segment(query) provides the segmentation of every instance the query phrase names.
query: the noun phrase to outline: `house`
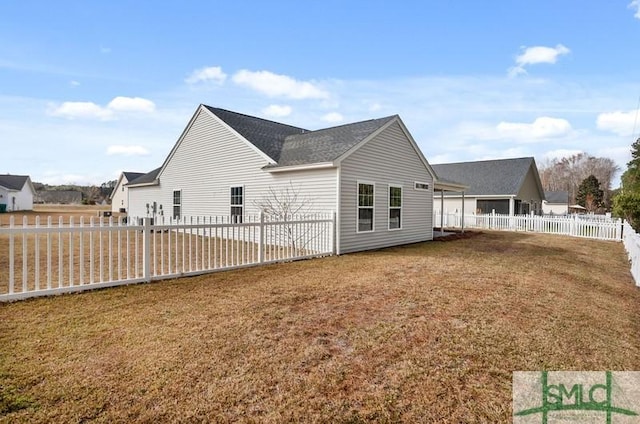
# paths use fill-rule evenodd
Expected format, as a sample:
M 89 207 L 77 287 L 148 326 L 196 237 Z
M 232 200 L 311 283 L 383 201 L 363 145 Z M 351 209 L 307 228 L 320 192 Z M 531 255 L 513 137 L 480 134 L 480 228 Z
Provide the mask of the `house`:
M 128 208 L 128 189 L 127 184 L 132 181 L 144 175 L 144 173 L 134 172 L 121 172 L 116 184 L 110 196 L 112 213 L 118 212 L 123 213 L 127 212 Z
M 569 195 L 568 191 L 545 191 L 545 200 L 543 200 L 542 207 L 543 214 L 548 215 L 565 215 L 569 213 Z
M 464 198 L 464 213 L 492 213 L 513 215 L 535 213 L 539 215 L 542 211 L 542 202 L 545 198 L 544 193 L 534 158 L 530 157 L 455 163 L 432 165 L 439 179 L 462 182 L 470 186 L 463 194 L 449 192 L 436 196 L 435 209 L 450 213 L 462 210 L 462 199 Z
M 240 222 L 243 216 L 258 214 L 269 197 L 281 190 L 293 189 L 311 211 L 336 213 L 336 252 L 343 253 L 430 240 L 433 236 L 432 214 L 435 174 L 401 119 L 396 115 L 312 131 L 284 124 L 205 105 L 200 105 L 161 167 L 129 183 L 129 216 L 134 217 L 167 217 L 176 218 L 221 215 Z
M 78 205 L 82 203 L 82 192 L 75 190 L 41 190 L 36 193 L 35 201 L 36 203 L 53 204 L 71 204 Z
M 0 176 L 0 211 L 9 211 L 9 212 L 25 210 L 32 210 L 35 190 L 29 176 L 13 175 L 6 174 Z

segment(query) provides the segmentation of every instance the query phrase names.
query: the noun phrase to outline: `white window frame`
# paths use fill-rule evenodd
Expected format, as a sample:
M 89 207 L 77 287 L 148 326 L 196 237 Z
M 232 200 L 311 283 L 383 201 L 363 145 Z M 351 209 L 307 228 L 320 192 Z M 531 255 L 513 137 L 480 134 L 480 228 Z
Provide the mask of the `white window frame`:
M 429 183 L 417 181 L 415 181 L 414 184 L 414 190 L 424 191 L 428 191 L 430 186 Z M 420 185 L 424 185 L 427 187 L 418 187 L 419 183 Z
M 229 203 L 230 207 L 229 209 L 230 213 L 229 216 L 232 223 L 242 223 L 245 211 L 245 203 L 246 191 L 244 185 L 233 185 L 229 187 Z M 238 188 L 242 189 L 241 190 L 241 204 L 233 204 L 233 190 Z M 241 208 L 241 214 L 234 214 L 233 211 L 234 208 Z M 240 217 L 239 219 L 236 217 Z
M 387 213 L 388 231 L 394 231 L 401 230 L 403 227 L 403 214 L 404 192 L 402 184 L 389 184 L 387 194 L 388 192 L 387 201 L 387 209 L 388 215 Z M 400 207 L 395 207 L 391 206 L 391 188 L 398 188 L 401 190 L 400 195 Z M 391 228 L 391 210 L 399 209 L 400 213 L 400 224 L 398 228 Z
M 173 190 L 172 195 L 172 204 L 173 206 L 172 211 L 172 215 L 173 219 L 181 220 L 182 216 L 182 203 L 183 198 L 182 194 L 182 190 L 178 190 Z M 176 192 L 179 193 L 180 202 L 178 203 L 175 202 L 176 196 Z M 178 208 L 179 212 L 176 219 L 176 207 Z
M 368 181 L 364 181 L 358 180 L 356 186 L 356 233 L 371 233 L 375 231 L 375 198 L 376 190 L 375 183 Z M 360 206 L 359 201 L 359 185 L 369 185 L 373 187 L 373 198 L 371 206 Z M 367 230 L 361 231 L 359 223 L 360 217 L 360 209 L 372 209 L 372 221 L 371 230 Z

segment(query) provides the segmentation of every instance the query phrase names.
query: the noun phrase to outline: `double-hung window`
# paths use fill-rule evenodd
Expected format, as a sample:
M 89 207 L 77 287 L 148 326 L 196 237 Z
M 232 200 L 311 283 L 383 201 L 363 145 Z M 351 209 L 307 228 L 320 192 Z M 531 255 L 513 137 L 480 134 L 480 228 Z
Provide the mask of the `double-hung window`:
M 357 228 L 357 232 L 372 232 L 374 229 L 374 184 L 364 183 L 358 183 L 358 207 Z
M 174 190 L 173 193 L 173 218 L 177 220 L 181 219 L 181 190 Z
M 230 192 L 230 211 L 231 219 L 233 223 L 242 223 L 243 219 L 244 211 L 244 186 L 237 186 L 235 187 L 231 187 Z
M 389 230 L 402 228 L 402 187 L 390 185 L 389 188 L 389 213 L 388 228 Z

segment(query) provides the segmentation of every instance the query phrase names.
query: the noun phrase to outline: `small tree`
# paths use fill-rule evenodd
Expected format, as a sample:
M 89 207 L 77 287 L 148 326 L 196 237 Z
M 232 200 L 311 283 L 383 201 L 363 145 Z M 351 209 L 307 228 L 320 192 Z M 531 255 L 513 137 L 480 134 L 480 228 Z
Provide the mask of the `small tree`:
M 614 199 L 614 213 L 618 216 L 627 220 L 636 231 L 640 231 L 640 137 L 632 145 L 631 153 L 632 159 L 627 165 L 627 169 L 623 174 L 621 178 L 622 187 Z
M 253 204 L 259 208 L 267 220 L 284 222 L 285 224 L 278 225 L 274 228 L 276 235 L 286 240 L 295 249 L 304 249 L 309 245 L 311 241 L 319 236 L 312 231 L 312 226 L 288 224 L 286 222 L 296 219 L 303 218 L 312 214 L 313 200 L 308 196 L 303 195 L 291 183 L 287 186 L 279 188 L 269 187 L 268 193 Z
M 590 175 L 584 179 L 578 188 L 576 198 L 576 202 L 580 205 L 584 207 L 590 212 L 594 212 L 603 206 L 603 200 L 604 192 L 600 188 L 600 183 L 594 175 Z

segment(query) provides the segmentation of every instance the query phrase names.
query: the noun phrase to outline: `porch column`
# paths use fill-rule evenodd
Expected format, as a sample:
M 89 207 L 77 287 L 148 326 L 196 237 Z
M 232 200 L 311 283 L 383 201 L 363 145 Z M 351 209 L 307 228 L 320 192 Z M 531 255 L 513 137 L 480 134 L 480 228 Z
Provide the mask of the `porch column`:
M 511 216 L 515 215 L 515 204 L 514 199 L 515 198 L 511 197 L 509 199 L 509 215 Z

